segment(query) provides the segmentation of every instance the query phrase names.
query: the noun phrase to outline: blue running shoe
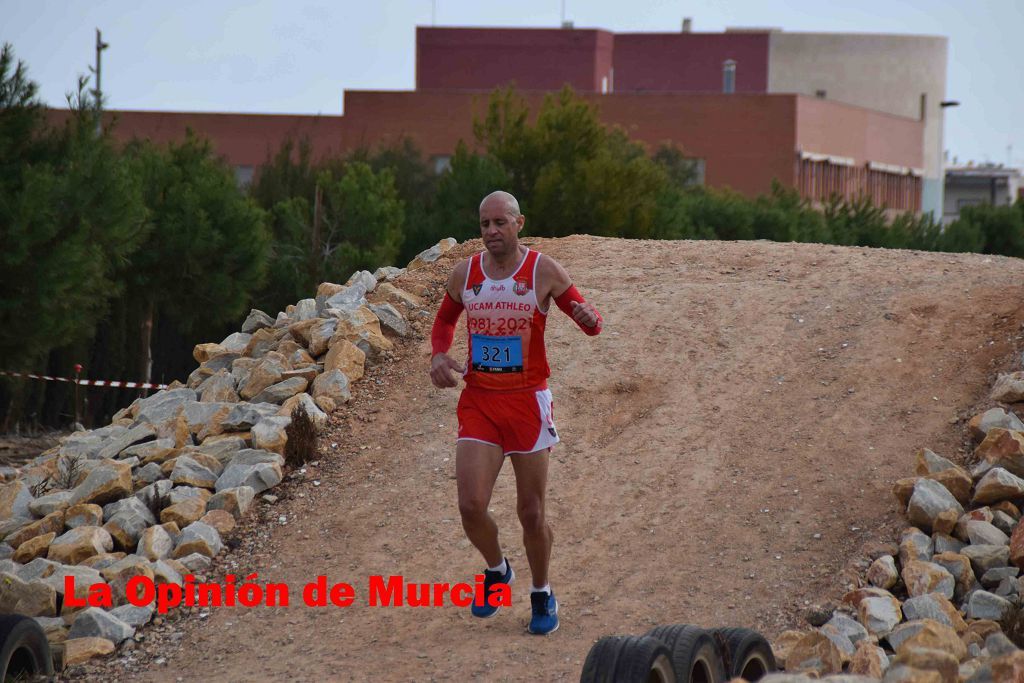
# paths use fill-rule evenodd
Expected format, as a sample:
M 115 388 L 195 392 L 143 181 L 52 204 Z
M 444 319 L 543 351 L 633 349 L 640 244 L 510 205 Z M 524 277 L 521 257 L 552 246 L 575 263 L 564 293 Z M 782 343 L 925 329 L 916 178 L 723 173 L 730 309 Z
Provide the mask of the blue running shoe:
M 558 604 L 553 592 L 531 592 L 532 617 L 528 629 L 530 633 L 540 635 L 547 635 L 557 630 L 559 625 L 558 612 Z
M 491 606 L 488 599 L 492 591 L 492 587 L 500 583 L 510 584 L 514 581 L 515 575 L 510 563 L 505 557 L 506 567 L 506 571 L 504 575 L 497 571 L 484 570 L 484 584 L 485 598 L 484 605 L 479 606 L 474 603 L 471 608 L 472 615 L 479 618 L 488 618 L 494 616 L 501 606 Z

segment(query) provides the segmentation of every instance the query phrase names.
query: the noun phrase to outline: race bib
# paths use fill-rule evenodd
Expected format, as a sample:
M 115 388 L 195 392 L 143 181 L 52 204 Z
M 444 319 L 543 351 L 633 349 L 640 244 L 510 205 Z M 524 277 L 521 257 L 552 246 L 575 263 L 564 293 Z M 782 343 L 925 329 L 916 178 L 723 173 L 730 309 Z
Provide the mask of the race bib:
M 472 370 L 492 373 L 523 372 L 522 338 L 518 336 L 492 336 L 477 334 L 472 334 Z

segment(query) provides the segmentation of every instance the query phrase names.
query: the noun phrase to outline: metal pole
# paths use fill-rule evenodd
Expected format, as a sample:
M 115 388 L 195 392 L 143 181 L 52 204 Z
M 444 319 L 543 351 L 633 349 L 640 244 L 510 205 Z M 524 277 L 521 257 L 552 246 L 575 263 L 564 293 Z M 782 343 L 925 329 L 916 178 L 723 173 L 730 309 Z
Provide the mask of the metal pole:
M 102 125 L 101 121 L 102 109 L 101 68 L 101 52 L 110 45 L 103 43 L 100 30 L 96 28 L 96 64 L 95 68 L 96 82 L 96 86 L 94 91 L 96 112 L 96 134 L 98 138 L 102 134 Z

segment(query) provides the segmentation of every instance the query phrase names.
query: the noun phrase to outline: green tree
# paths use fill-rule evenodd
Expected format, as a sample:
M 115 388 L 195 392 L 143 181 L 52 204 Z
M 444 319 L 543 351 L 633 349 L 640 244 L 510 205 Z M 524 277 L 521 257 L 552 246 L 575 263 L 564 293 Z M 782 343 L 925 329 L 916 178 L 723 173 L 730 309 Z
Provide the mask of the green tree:
M 27 80 L 24 65 L 20 62 L 11 74 L 12 51 L 6 46 L 0 60 L 0 149 L 15 156 L 2 156 L 3 177 L 0 183 L 0 275 L 0 352 L 6 364 L 28 367 L 42 360 L 53 347 L 89 338 L 119 287 L 114 271 L 137 249 L 147 233 L 139 183 L 122 160 L 108 134 L 96 136 L 92 103 L 82 80 L 77 95 L 69 98 L 72 109 L 68 123 L 60 130 L 46 129 L 36 111 L 35 86 Z
M 264 212 L 237 188 L 231 169 L 213 155 L 210 143 L 188 132 L 185 141 L 164 148 L 138 140 L 128 148 L 144 188 L 144 199 L 152 229 L 148 240 L 133 256 L 124 273 L 133 307 L 141 313 L 142 356 L 139 367 L 141 377 L 149 377 L 149 360 L 145 351 L 158 316 L 166 317 L 183 335 L 201 338 L 224 322 L 243 317 L 253 294 L 263 283 L 270 251 L 270 236 Z
M 473 154 L 464 142 L 459 142 L 451 161 L 451 167 L 441 176 L 430 214 L 425 223 L 428 231 L 421 243 L 428 246 L 449 235 L 460 240 L 480 237 L 478 207 L 483 197 L 495 190 L 510 187 L 510 179 L 508 173 L 502 165 L 491 156 Z
M 323 217 L 323 230 L 317 242 L 320 262 L 318 280 L 346 281 L 353 271 L 360 269 L 375 269 L 381 265 L 393 263 L 401 243 L 404 218 L 404 206 L 396 191 L 393 174 L 388 168 L 376 173 L 367 163 L 357 161 L 347 164 L 342 175 L 338 177 L 327 171 L 321 172 L 317 182 L 323 189 L 324 198 Z

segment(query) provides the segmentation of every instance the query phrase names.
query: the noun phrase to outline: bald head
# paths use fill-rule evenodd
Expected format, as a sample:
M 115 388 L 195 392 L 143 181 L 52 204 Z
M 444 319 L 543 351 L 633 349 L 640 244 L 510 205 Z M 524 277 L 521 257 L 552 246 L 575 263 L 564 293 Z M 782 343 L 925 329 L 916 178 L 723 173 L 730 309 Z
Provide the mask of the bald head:
M 511 218 L 516 218 L 521 215 L 518 201 L 512 194 L 499 190 L 491 193 L 484 198 L 481 203 L 479 208 L 480 212 L 484 211 L 485 206 L 491 209 L 501 207 Z

